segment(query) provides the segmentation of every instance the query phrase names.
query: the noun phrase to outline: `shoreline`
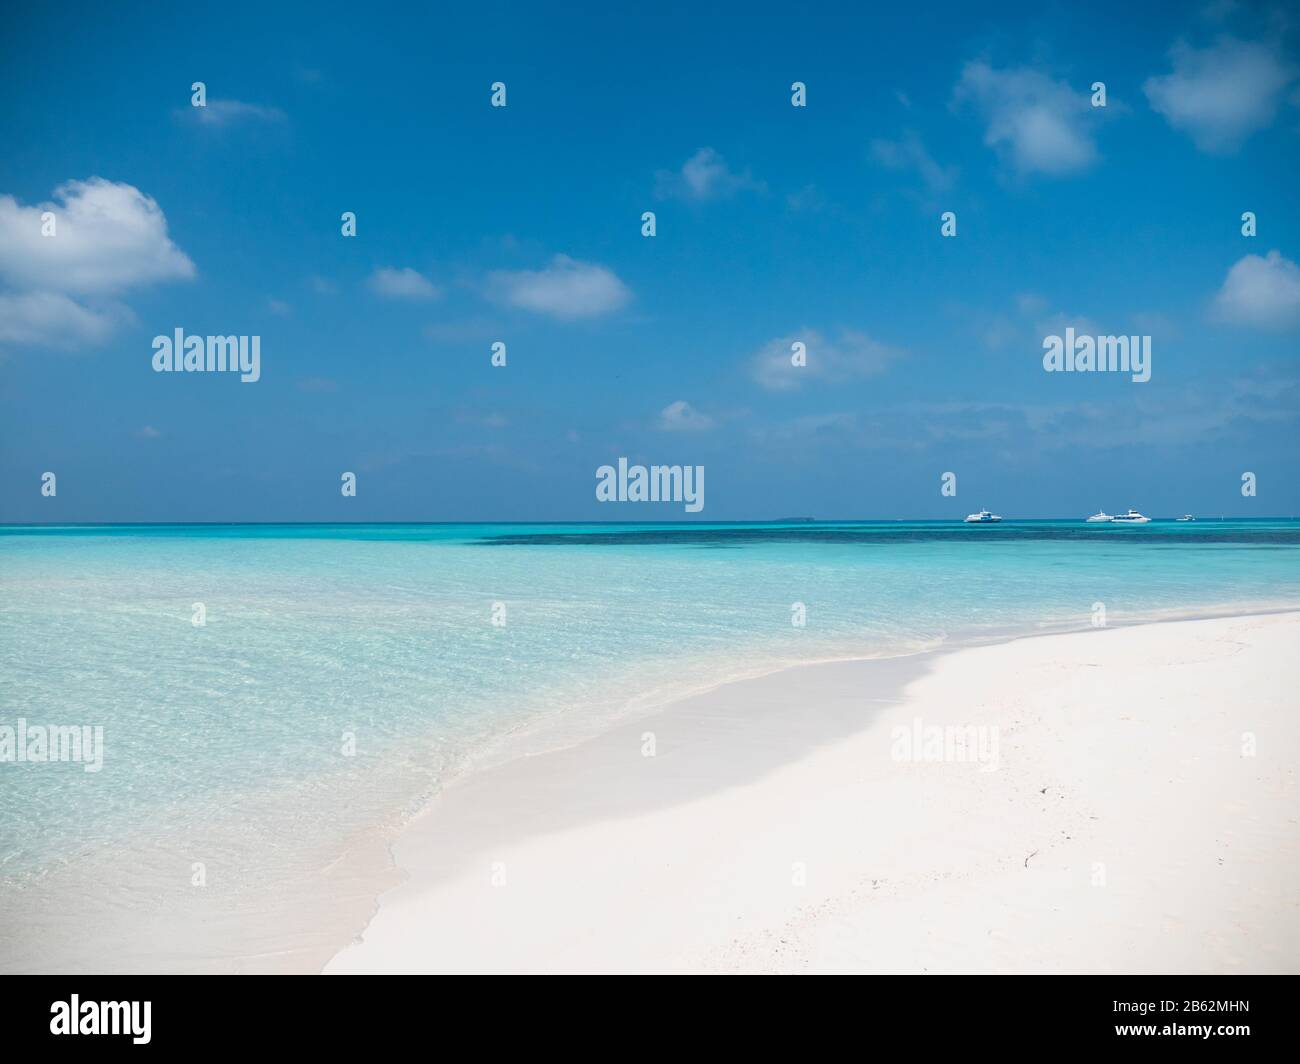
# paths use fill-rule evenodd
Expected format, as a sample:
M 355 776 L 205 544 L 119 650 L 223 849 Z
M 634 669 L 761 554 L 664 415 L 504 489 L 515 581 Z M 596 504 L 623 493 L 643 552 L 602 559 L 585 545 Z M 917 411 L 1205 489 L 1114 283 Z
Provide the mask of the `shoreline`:
M 1041 622 L 1032 629 L 1020 626 L 942 635 L 937 644 L 900 649 L 897 645 L 871 653 L 846 648 L 841 652 L 823 652 L 769 666 L 751 666 L 711 673 L 709 678 L 696 679 L 686 689 L 660 695 L 643 707 L 587 718 L 575 732 L 573 721 L 562 715 L 527 720 L 487 741 L 484 746 L 467 754 L 441 784 L 443 790 L 478 772 L 496 769 L 515 760 L 555 752 L 595 739 L 610 729 L 653 717 L 680 702 L 705 695 L 731 685 L 778 675 L 787 671 L 827 665 L 887 661 L 945 655 L 979 647 L 996 646 L 1055 635 L 1082 634 L 1096 630 L 1092 624 L 1084 621 Z M 1237 602 L 1215 606 L 1163 608 L 1108 619 L 1105 629 L 1114 630 L 1191 621 L 1269 616 L 1300 612 L 1300 603 L 1280 600 L 1273 602 Z M 410 819 L 417 818 L 439 799 L 435 794 Z M 400 834 L 409 822 L 385 827 Z
M 922 650 L 862 648 L 888 657 L 848 653 L 771 666 L 738 678 L 727 674 L 737 661 L 719 658 L 710 677 L 705 659 L 690 660 L 688 692 L 660 690 L 652 699 L 645 678 L 625 669 L 624 678 L 638 681 L 642 693 L 616 716 L 578 714 L 577 723 L 560 715 L 560 729 L 530 721 L 479 756 L 463 759 L 434 795 L 406 803 L 404 812 L 380 819 L 358 818 L 338 849 L 323 835 L 309 848 L 298 835 L 298 855 L 285 854 L 288 864 L 233 878 L 226 873 L 246 850 L 247 822 L 236 815 L 218 831 L 209 822 L 200 845 L 173 834 L 160 845 L 138 845 L 124 873 L 120 853 L 103 847 L 28 884 L 16 879 L 5 895 L 8 948 L 0 963 L 3 970 L 65 972 L 121 971 L 311 973 L 328 970 L 371 926 L 416 870 L 419 890 L 433 889 L 466 873 L 466 862 L 479 859 L 473 834 L 430 843 L 444 858 L 436 868 L 403 856 L 410 831 L 426 818 L 444 815 L 443 797 L 486 772 L 509 791 L 520 786 L 507 769 L 584 748 L 621 729 L 635 745 L 646 728 L 660 732 L 660 761 L 666 751 L 659 722 L 694 703 L 734 699 L 736 685 L 792 685 L 790 676 L 817 675 L 829 666 L 863 670 L 858 688 L 878 700 L 866 708 L 896 701 L 910 682 L 953 655 L 1058 637 L 1099 633 L 1082 622 L 971 633 Z M 815 678 L 766 714 L 750 718 L 759 730 L 719 751 L 716 735 L 703 735 L 705 762 L 674 761 L 678 774 L 667 786 L 647 790 L 635 773 L 594 772 L 586 755 L 579 754 L 568 773 L 594 787 L 596 802 L 584 798 L 564 820 L 547 796 L 511 822 L 514 835 L 494 835 L 492 824 L 474 833 L 488 843 L 513 845 L 584 827 L 597 818 L 630 820 L 667 812 L 684 803 L 706 800 L 719 791 L 744 787 L 830 746 L 849 741 L 874 718 L 860 707 L 825 704 Z M 1159 614 L 1126 615 L 1101 631 L 1128 631 L 1211 617 L 1256 618 L 1300 613 L 1296 606 L 1268 600 Z M 196 855 L 223 869 L 207 889 L 195 892 L 187 877 Z M 109 884 L 134 903 L 105 914 L 110 899 L 97 884 Z M 787 728 L 794 696 L 806 694 L 795 730 Z M 736 719 L 719 722 L 720 730 L 736 726 Z M 256 812 L 247 823 L 270 822 Z M 252 799 L 274 805 L 274 794 Z M 491 794 L 486 808 L 500 808 Z
M 852 773 L 807 775 L 815 763 L 839 764 L 851 750 L 873 749 L 864 781 L 888 807 L 905 795 L 925 803 L 946 787 L 954 799 L 971 788 L 971 764 L 908 764 L 906 768 L 947 772 L 942 784 L 919 793 L 879 750 L 880 732 L 901 709 L 922 707 L 926 718 L 961 726 L 962 706 L 927 702 L 929 689 L 953 671 L 986 673 L 993 658 L 1000 684 L 1015 674 L 1015 663 L 1039 659 L 1044 642 L 1073 641 L 1071 654 L 1091 654 L 1078 640 L 1109 641 L 1108 654 L 1129 636 L 1178 653 L 1177 627 L 1245 631 L 1266 643 L 1300 622 L 1300 613 L 1282 609 L 1210 619 L 1140 622 L 1062 633 L 1036 633 L 976 646 L 946 647 L 897 658 L 857 659 L 800 666 L 720 685 L 611 727 L 586 741 L 468 773 L 452 782 L 399 832 L 389 849 L 402 882 L 382 895 L 364 932 L 331 959 L 324 971 L 787 970 L 788 948 L 763 952 L 752 941 L 813 908 L 840 908 L 874 878 L 877 897 L 883 879 L 829 857 L 839 847 L 827 838 L 808 882 L 793 891 L 789 881 L 798 857 L 785 861 L 784 880 L 769 868 L 761 874 L 743 859 L 770 831 L 755 814 L 800 801 L 821 802 L 828 791 L 854 792 Z M 619 911 L 616 900 L 648 882 L 676 901 L 676 925 L 690 925 L 698 912 L 683 890 L 682 870 L 694 856 L 728 920 L 705 920 L 688 933 L 659 930 L 648 939 L 626 931 L 641 910 Z M 694 827 L 681 821 L 686 810 L 710 823 L 727 822 L 729 861 L 704 861 Z M 621 839 L 619 831 L 645 833 L 676 874 Z M 1006 707 L 979 708 L 986 725 L 1018 733 L 1020 723 L 1001 719 Z M 825 957 L 808 952 L 809 931 L 800 931 L 805 970 L 828 970 Z M 1014 774 L 1014 761 L 976 781 L 978 793 Z M 571 942 L 547 938 L 548 928 L 564 928 L 568 916 L 581 917 Z M 1287 928 L 1286 964 L 1297 967 L 1294 906 Z M 585 929 L 598 913 L 609 920 L 598 942 Z M 736 924 L 742 932 L 727 943 L 712 933 Z M 648 732 L 655 732 L 655 756 L 642 756 Z M 686 841 L 662 835 L 670 823 L 687 834 Z M 626 869 L 642 866 L 640 878 L 625 879 Z M 1275 653 L 1264 666 L 1287 668 Z M 1017 698 L 1043 696 L 1041 691 L 1019 690 Z M 1027 754 L 1041 759 L 1045 752 L 1030 743 Z M 1299 754 L 1292 728 L 1287 751 Z M 567 862 L 587 871 L 575 879 Z M 1265 702 L 1282 691 L 1263 690 Z M 829 821 L 844 820 L 832 806 Z

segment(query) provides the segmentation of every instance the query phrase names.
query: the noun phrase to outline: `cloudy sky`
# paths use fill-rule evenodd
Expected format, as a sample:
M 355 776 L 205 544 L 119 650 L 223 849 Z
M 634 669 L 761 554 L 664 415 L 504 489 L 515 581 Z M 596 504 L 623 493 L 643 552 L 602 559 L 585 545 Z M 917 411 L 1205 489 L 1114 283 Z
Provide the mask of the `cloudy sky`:
M 10 14 L 0 54 L 0 521 L 678 519 L 681 506 L 602 506 L 595 501 L 595 468 L 618 459 L 707 467 L 706 518 L 959 516 L 984 504 L 1010 516 L 1071 516 L 1134 505 L 1150 513 L 1290 515 L 1300 511 L 1300 211 L 1300 24 L 1281 5 L 1217 4 L 899 5 L 893 13 L 783 4 L 747 18 L 653 5 L 640 14 L 539 14 L 535 5 L 430 5 L 420 14 L 378 3 L 343 18 L 306 5 L 133 6 L 102 15 L 84 5 L 32 4 Z M 152 338 L 175 331 L 261 336 L 261 379 L 152 372 Z M 1152 377 L 1044 373 L 1042 338 L 1070 326 L 1080 333 L 1151 335 Z M 357 498 L 339 495 L 341 471 L 358 474 Z M 1240 496 L 1242 472 L 1257 473 L 1258 497 Z M 58 474 L 57 498 L 40 496 L 43 472 Z M 792 82 L 807 84 L 807 107 L 791 107 Z M 947 471 L 958 474 L 958 498 L 939 495 Z M 505 83 L 507 107 L 491 107 L 492 83 Z M 939 233 L 945 211 L 956 213 L 957 236 Z M 790 366 L 793 343 L 806 345 L 807 366 Z M 491 366 L 493 343 L 506 344 L 507 366 Z M 190 105 L 196 81 L 206 84 L 206 108 Z M 1255 212 L 1258 235 L 1242 236 L 1245 211 Z M 641 235 L 645 211 L 656 213 L 656 235 Z

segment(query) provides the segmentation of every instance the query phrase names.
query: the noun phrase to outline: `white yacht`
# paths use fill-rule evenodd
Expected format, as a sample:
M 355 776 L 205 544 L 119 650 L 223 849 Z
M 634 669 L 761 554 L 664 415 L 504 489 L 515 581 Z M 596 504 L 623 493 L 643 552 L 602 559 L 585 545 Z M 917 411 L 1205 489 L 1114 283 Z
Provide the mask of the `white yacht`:
M 1182 522 L 1191 522 L 1195 521 L 1194 516 L 1189 514 L 1185 514 L 1175 520 Z
M 977 513 L 970 514 L 964 518 L 964 523 L 992 523 L 1001 521 L 1002 517 L 983 509 Z
M 1125 514 L 1114 516 L 1112 520 L 1115 523 L 1128 523 L 1132 524 L 1149 523 L 1150 519 L 1130 507 L 1130 510 Z
M 1111 522 L 1116 519 L 1103 511 L 1099 511 L 1097 514 L 1091 516 L 1086 519 L 1087 523 L 1106 523 Z

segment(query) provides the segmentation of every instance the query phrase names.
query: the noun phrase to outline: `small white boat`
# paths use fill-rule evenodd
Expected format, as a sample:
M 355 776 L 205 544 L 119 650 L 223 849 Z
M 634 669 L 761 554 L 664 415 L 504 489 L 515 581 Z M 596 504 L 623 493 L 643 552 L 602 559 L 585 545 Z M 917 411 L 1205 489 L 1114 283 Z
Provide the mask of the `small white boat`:
M 977 513 L 970 514 L 964 518 L 964 523 L 990 523 L 999 522 L 1003 519 L 1000 515 L 996 515 L 986 510 L 982 510 Z
M 1189 514 L 1185 514 L 1175 520 L 1182 522 L 1190 522 L 1195 521 L 1194 516 Z
M 1111 522 L 1115 519 L 1103 511 L 1099 511 L 1097 514 L 1090 516 L 1085 520 L 1089 523 L 1106 523 Z
M 1112 522 L 1115 523 L 1138 524 L 1143 523 L 1149 523 L 1150 519 L 1132 508 L 1125 514 L 1113 516 Z

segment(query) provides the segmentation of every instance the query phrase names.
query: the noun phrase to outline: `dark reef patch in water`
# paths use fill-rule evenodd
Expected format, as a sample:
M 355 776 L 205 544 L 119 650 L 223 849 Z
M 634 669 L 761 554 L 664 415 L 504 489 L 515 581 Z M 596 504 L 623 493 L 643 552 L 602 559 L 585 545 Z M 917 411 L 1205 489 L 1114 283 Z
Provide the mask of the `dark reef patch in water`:
M 1283 549 L 1300 546 L 1300 525 L 1251 525 L 1244 522 L 1190 528 L 1183 524 L 1113 527 L 1051 523 L 1002 523 L 998 525 L 922 524 L 825 525 L 705 527 L 675 526 L 670 528 L 584 529 L 579 531 L 508 533 L 484 537 L 474 542 L 496 546 L 615 546 L 648 545 L 693 546 L 721 549 L 761 544 L 859 544 L 867 546 L 934 542 L 949 543 L 1093 542 L 1098 544 L 1115 543 L 1173 549 L 1181 549 L 1228 545 L 1240 547 Z

